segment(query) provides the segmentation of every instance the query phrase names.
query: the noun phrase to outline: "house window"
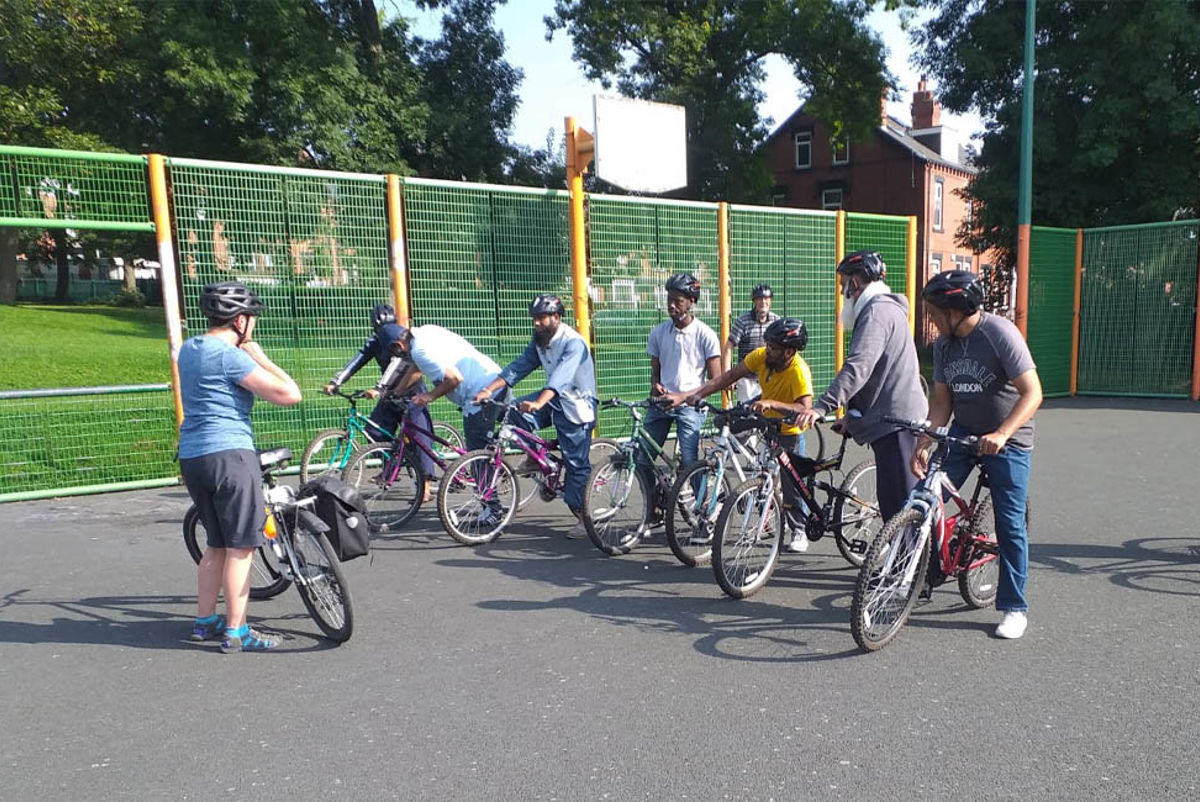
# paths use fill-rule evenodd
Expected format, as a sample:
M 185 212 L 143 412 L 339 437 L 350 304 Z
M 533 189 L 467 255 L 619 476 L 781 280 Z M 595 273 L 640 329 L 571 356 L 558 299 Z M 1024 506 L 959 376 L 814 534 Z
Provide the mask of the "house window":
M 807 169 L 811 167 L 811 157 L 812 131 L 801 131 L 794 134 L 795 154 L 795 163 L 794 165 L 796 169 Z
M 942 271 L 942 261 L 940 252 L 930 256 L 930 276 L 934 276 Z
M 850 159 L 849 152 L 849 139 L 847 137 L 834 141 L 832 145 L 832 165 L 843 165 L 848 164 Z
M 841 209 L 843 205 L 843 190 L 840 188 L 826 189 L 822 191 L 822 208 L 825 210 L 834 210 Z
M 954 259 L 956 269 L 971 271 L 973 267 L 973 257 L 969 255 L 964 256 L 956 255 Z
M 943 230 L 943 207 L 944 185 L 942 178 L 936 178 L 933 190 L 933 229 L 939 232 Z

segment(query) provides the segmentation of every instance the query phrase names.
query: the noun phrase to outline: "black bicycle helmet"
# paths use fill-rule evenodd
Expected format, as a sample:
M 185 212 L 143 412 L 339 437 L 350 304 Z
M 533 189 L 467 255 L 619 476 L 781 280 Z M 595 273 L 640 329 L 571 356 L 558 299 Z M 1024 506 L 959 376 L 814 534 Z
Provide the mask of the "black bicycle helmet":
M 849 276 L 860 274 L 864 276 L 868 282 L 882 280 L 886 274 L 886 265 L 880 254 L 872 251 L 860 250 L 845 256 L 836 269 L 837 273 Z
M 695 276 L 689 273 L 678 273 L 671 276 L 665 283 L 665 289 L 669 292 L 676 292 L 690 298 L 693 302 L 698 301 L 700 294 L 700 282 Z
M 565 312 L 565 308 L 561 300 L 558 296 L 551 294 L 538 294 L 532 301 L 529 306 L 529 313 L 531 317 L 536 317 L 555 314 L 561 317 Z
M 200 306 L 202 313 L 214 323 L 225 323 L 242 314 L 256 316 L 261 314 L 265 308 L 255 293 L 241 282 L 221 282 L 204 285 L 200 297 Z
M 385 324 L 397 322 L 397 318 L 393 307 L 387 304 L 381 303 L 375 305 L 371 313 L 371 324 L 377 333 Z
M 769 284 L 762 283 L 755 286 L 752 291 L 752 300 L 756 300 L 760 298 L 773 298 L 773 290 Z
M 982 306 L 985 296 L 985 292 L 975 273 L 967 270 L 956 269 L 942 272 L 936 275 L 927 282 L 922 292 L 923 300 L 940 308 L 956 309 L 968 315 L 975 313 Z
M 798 318 L 787 317 L 774 320 L 766 329 L 763 336 L 766 342 L 801 351 L 805 348 L 808 339 L 807 330 L 804 322 Z

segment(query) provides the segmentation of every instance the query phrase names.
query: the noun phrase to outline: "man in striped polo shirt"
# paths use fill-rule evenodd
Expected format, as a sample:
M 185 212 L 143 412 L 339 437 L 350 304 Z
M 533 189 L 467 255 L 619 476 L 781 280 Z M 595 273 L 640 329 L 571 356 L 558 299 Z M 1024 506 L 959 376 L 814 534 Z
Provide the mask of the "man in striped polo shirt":
M 770 311 L 773 298 L 772 288 L 766 283 L 754 286 L 752 293 L 753 308 L 736 318 L 731 325 L 730 334 L 723 351 L 723 365 L 725 371 L 729 371 L 734 364 L 741 364 L 749 353 L 764 346 L 764 331 L 774 321 L 780 316 Z M 743 402 L 760 395 L 761 389 L 754 375 L 738 380 L 736 384 L 737 401 Z M 732 359 L 735 348 L 737 357 L 736 361 Z

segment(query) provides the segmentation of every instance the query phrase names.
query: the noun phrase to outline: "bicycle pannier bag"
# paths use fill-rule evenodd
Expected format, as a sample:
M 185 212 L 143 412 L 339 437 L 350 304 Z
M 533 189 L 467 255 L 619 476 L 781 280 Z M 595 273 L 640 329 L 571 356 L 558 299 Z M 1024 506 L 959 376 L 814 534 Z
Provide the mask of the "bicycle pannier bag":
M 365 505 L 359 492 L 354 486 L 334 476 L 326 475 L 302 485 L 299 490 L 300 497 L 317 496 L 313 511 L 330 528 L 327 537 L 340 561 L 344 562 L 369 554 L 369 529 Z

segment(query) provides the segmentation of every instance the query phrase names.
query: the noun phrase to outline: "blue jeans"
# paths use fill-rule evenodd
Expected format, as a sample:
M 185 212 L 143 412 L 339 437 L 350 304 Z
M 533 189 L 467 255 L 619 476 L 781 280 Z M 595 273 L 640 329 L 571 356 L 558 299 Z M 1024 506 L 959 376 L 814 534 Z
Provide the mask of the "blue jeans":
M 674 409 L 665 410 L 653 407 L 647 411 L 644 421 L 645 433 L 660 446 L 665 443 L 671 424 L 675 422 L 677 439 L 676 454 L 680 461 L 680 467 L 692 464 L 698 460 L 701 430 L 707 414 L 690 406 L 682 406 Z M 637 453 L 638 469 L 645 479 L 647 488 L 652 495 L 655 491 L 655 483 L 650 461 L 650 455 L 640 448 Z M 656 506 L 665 499 L 655 499 Z
M 560 450 L 565 466 L 563 498 L 569 509 L 578 516 L 582 510 L 584 489 L 591 471 L 590 458 L 591 434 L 595 423 L 579 424 L 570 421 L 555 399 L 534 413 L 520 413 L 515 410 L 511 413 L 510 422 L 535 432 L 552 424 L 557 432 Z M 520 397 L 517 401 L 534 401 L 540 396 L 539 392 Z
M 952 450 L 943 463 L 943 468 L 955 486 L 961 486 L 966 480 L 976 462 L 980 462 L 987 473 L 994 511 L 997 536 L 1000 552 L 1000 568 L 996 604 L 996 610 L 1024 612 L 1028 609 L 1025 593 L 1028 571 L 1028 536 L 1026 522 L 1028 491 L 1032 452 L 1007 445 L 999 454 L 986 456 L 974 456 L 957 449 Z M 965 437 L 969 432 L 954 423 L 950 432 L 955 437 Z
M 379 402 L 369 416 L 371 420 L 394 436 L 400 423 L 401 414 L 399 408 L 386 399 Z M 428 431 L 432 431 L 432 421 L 428 408 L 410 405 L 408 414 L 414 424 Z M 436 465 L 430 456 L 418 446 L 413 446 L 426 479 L 432 480 L 435 475 Z M 415 435 L 414 440 L 421 442 L 428 448 L 432 449 L 432 440 L 424 435 Z M 367 429 L 368 437 L 371 429 Z

